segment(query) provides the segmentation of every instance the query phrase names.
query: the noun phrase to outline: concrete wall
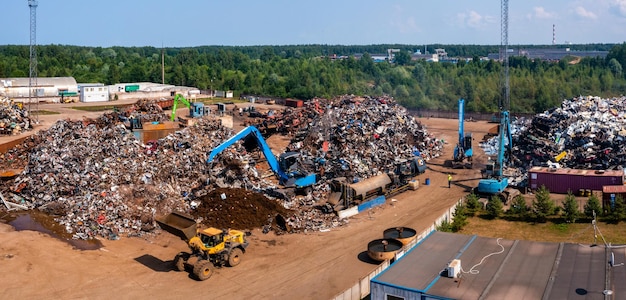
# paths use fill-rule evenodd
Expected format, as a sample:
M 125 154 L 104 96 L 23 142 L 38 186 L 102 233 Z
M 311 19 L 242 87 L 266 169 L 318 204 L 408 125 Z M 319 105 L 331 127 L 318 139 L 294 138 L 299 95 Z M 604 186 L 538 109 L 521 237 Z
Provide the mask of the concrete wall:
M 374 283 L 370 283 L 372 279 L 385 270 L 393 263 L 388 260 L 380 264 L 376 269 L 366 276 L 362 278 L 351 287 L 332 298 L 335 300 L 360 300 L 370 295 L 370 299 L 374 300 L 381 299 L 386 299 L 385 295 L 389 294 L 401 296 L 406 294 L 408 296 L 404 299 L 421 299 L 421 293 L 403 291 L 400 287 L 384 286 Z M 395 255 L 394 262 L 401 258 L 405 253 L 409 251 L 430 234 L 435 231 L 438 226 L 445 221 L 451 222 L 457 205 L 463 202 L 463 198 L 459 200 L 440 216 L 435 221 L 432 225 L 424 230 L 414 239 Z

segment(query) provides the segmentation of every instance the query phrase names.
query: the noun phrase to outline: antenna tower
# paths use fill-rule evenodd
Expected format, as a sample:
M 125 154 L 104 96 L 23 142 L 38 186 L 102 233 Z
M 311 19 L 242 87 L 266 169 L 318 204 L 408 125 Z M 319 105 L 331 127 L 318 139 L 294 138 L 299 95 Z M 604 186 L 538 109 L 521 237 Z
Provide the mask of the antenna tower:
M 38 106 L 38 102 L 37 95 L 36 91 L 33 90 L 37 88 L 37 62 L 36 39 L 36 9 L 38 5 L 38 0 L 28 0 L 28 5 L 30 9 L 30 50 L 29 73 L 29 115 L 31 115 L 30 110 L 32 102 L 33 94 L 36 98 L 37 108 Z M 37 114 L 36 123 L 39 123 L 39 118 Z
M 509 69 L 509 61 L 508 57 L 509 53 L 508 44 L 508 0 L 501 0 L 501 48 L 500 54 L 504 65 L 503 80 L 503 95 L 500 105 L 500 110 L 508 110 L 510 103 L 510 92 Z

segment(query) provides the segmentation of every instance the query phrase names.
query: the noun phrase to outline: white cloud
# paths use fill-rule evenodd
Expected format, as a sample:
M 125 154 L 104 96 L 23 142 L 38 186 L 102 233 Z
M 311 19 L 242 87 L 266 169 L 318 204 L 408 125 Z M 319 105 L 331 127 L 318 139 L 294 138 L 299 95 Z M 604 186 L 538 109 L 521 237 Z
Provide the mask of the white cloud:
M 480 15 L 478 12 L 472 10 L 472 11 L 460 13 L 457 14 L 457 22 L 461 24 L 464 28 L 466 26 L 472 28 L 480 28 L 484 27 L 489 23 L 493 23 L 495 19 L 493 17 Z
M 626 0 L 614 0 L 611 6 L 613 10 L 618 16 L 622 17 L 626 17 Z
M 467 25 L 474 28 L 479 27 L 484 23 L 483 19 L 485 19 L 481 15 L 474 11 L 470 11 L 469 14 L 467 21 Z
M 396 28 L 399 32 L 404 33 L 409 33 L 420 32 L 421 30 L 414 17 L 410 16 L 408 17 L 402 16 L 404 11 L 402 7 L 397 5 L 393 7 L 396 12 L 395 17 L 390 21 L 390 25 Z
M 581 6 L 579 6 L 575 8 L 575 10 L 576 14 L 581 17 L 591 19 L 597 19 L 597 15 L 596 14 L 592 12 L 587 10 Z
M 535 7 L 533 8 L 534 12 L 535 13 L 531 16 L 538 19 L 550 19 L 555 17 L 555 14 L 550 12 L 546 11 L 544 7 Z

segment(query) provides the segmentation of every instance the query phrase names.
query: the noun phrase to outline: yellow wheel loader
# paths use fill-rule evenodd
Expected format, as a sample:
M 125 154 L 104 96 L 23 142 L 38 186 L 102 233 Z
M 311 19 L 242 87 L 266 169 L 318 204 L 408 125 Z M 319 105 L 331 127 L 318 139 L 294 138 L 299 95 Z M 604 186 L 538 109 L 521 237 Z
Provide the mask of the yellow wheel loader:
M 181 271 L 190 270 L 195 277 L 201 281 L 205 280 L 211 277 L 215 268 L 220 268 L 224 266 L 234 267 L 238 265 L 244 252 L 248 245 L 246 238 L 247 234 L 239 230 L 224 230 L 211 227 L 204 229 L 198 229 L 197 224 L 194 218 L 183 213 L 177 212 L 173 212 L 165 216 L 156 219 L 156 221 L 162 229 L 178 237 L 187 242 L 191 252 L 180 252 L 174 259 L 174 265 L 176 270 Z

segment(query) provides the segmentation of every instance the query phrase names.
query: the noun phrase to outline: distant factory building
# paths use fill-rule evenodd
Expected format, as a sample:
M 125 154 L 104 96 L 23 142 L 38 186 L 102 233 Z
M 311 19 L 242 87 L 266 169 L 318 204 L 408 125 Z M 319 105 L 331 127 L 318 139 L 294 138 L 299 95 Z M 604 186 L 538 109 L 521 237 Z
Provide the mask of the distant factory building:
M 36 81 L 36 86 L 33 82 L 33 90 L 32 97 L 49 98 L 58 98 L 62 95 L 76 95 L 78 92 L 78 88 L 76 80 L 72 77 L 39 77 Z M 18 99 L 22 100 L 29 97 L 29 78 L 2 78 L 0 81 L 0 95 L 10 98 Z
M 538 59 L 541 60 L 554 61 L 558 61 L 568 56 L 584 58 L 604 58 L 608 55 L 609 51 L 576 51 L 569 48 L 551 49 L 547 49 L 509 49 L 509 56 L 522 56 L 532 60 Z M 489 59 L 498 60 L 499 58 L 499 53 L 491 53 L 487 55 Z

